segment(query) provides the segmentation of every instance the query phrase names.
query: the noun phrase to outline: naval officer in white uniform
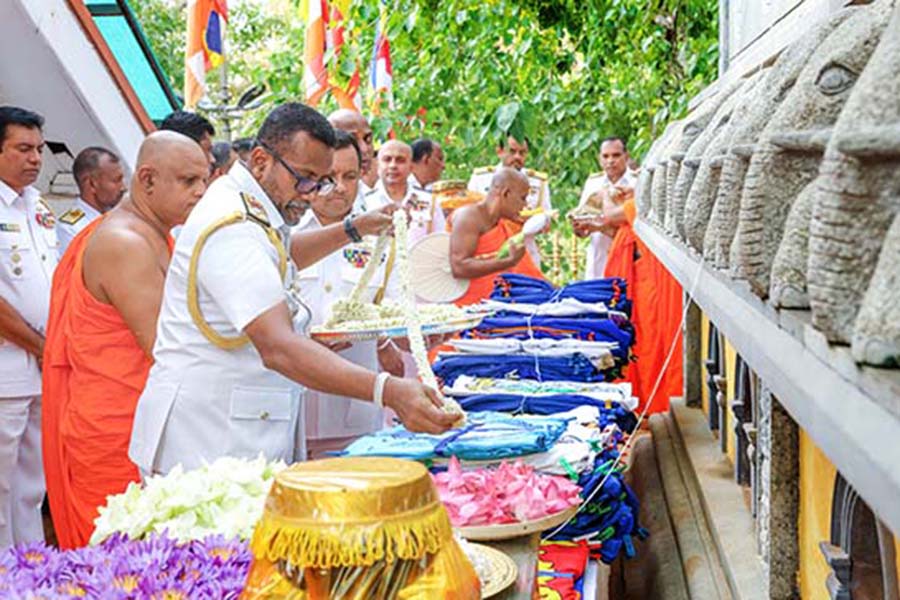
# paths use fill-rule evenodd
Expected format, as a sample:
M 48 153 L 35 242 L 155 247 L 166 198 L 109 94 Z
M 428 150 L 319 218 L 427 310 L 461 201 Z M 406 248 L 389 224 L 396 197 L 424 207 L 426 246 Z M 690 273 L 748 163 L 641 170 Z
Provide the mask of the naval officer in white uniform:
M 127 188 L 124 169 L 117 155 L 107 149 L 100 147 L 89 147 L 79 152 L 73 163 L 72 172 L 79 190 L 79 197 L 74 206 L 59 216 L 56 226 L 60 258 L 76 235 L 90 223 L 118 204 L 124 195 Z
M 48 316 L 52 277 L 57 263 L 57 244 L 53 214 L 33 186 L 41 167 L 44 142 L 41 130 L 44 118 L 32 112 L 12 106 L 0 106 L 0 549 L 19 543 L 43 540 L 41 509 L 45 488 L 41 449 L 41 359 Z
M 356 228 L 363 235 L 376 232 L 381 218 L 390 220 L 390 210 L 381 210 L 365 215 L 354 215 L 352 211 L 360 176 L 361 153 L 354 137 L 341 130 L 336 130 L 336 143 L 331 177 L 337 187 L 329 194 L 316 194 L 310 198 L 311 207 L 293 230 L 292 250 L 308 246 L 310 237 L 321 232 L 330 225 L 341 224 L 349 215 L 357 223 Z M 329 319 L 334 302 L 349 296 L 371 261 L 378 259 L 371 255 L 376 238 L 369 235 L 355 242 L 344 235 L 343 246 L 315 263 L 299 271 L 295 283 L 302 300 L 312 311 L 311 325 L 321 325 Z M 310 458 L 323 458 L 327 452 L 343 449 L 356 438 L 380 429 L 385 419 L 384 411 L 368 402 L 307 390 L 304 398 L 306 442 Z M 355 341 L 351 346 L 340 350 L 341 356 L 371 370 L 388 370 L 394 375 L 403 376 L 403 367 L 399 350 L 388 340 Z M 375 271 L 361 299 L 370 303 L 378 294 L 388 299 L 397 296 L 396 277 L 386 277 L 386 258 Z
M 334 183 L 326 178 L 332 163 L 334 131 L 321 114 L 303 104 L 288 103 L 273 110 L 262 125 L 248 165 L 235 164 L 229 173 L 215 181 L 190 215 L 176 243 L 165 286 L 154 353 L 155 362 L 137 406 L 129 454 L 142 473 L 167 472 L 179 463 L 189 469 L 221 456 L 255 457 L 262 452 L 269 460 L 294 458 L 295 430 L 302 415 L 299 384 L 328 393 L 382 404 L 393 409 L 412 431 L 440 432 L 449 428 L 456 417 L 441 411 L 437 394 L 416 381 L 380 375 L 353 364 L 302 334 L 310 313 L 290 287 L 294 275 L 287 249 L 290 226 L 296 225 L 308 206 L 308 194 L 331 191 Z M 326 228 L 324 235 L 332 240 L 360 236 L 352 220 Z M 307 253 L 307 259 L 321 258 L 334 250 L 326 244 Z
M 499 165 L 476 168 L 473 172 L 468 184 L 468 189 L 488 195 L 495 172 L 502 167 L 508 167 L 513 168 L 525 174 L 529 182 L 529 192 L 526 198 L 526 208 L 532 210 L 540 207 L 545 212 L 550 212 L 552 208 L 547 173 L 525 168 L 525 164 L 529 151 L 529 143 L 527 139 L 520 141 L 510 135 L 505 140 L 501 139 L 496 151 L 500 161 Z M 541 262 L 541 256 L 533 237 L 529 237 L 526 241 L 526 247 L 535 265 L 540 266 Z

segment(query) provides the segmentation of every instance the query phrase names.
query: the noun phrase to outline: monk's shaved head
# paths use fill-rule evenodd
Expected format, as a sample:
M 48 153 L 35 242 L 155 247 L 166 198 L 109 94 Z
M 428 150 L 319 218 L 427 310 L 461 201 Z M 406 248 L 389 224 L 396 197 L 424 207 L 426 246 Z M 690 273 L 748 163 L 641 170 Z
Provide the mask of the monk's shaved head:
M 519 170 L 509 167 L 500 167 L 493 176 L 491 183 L 491 189 L 502 189 L 516 187 L 523 187 L 527 190 L 529 186 L 528 178 Z
M 158 166 L 166 162 L 177 160 L 191 159 L 199 155 L 203 160 L 207 160 L 202 149 L 194 140 L 182 134 L 172 131 L 165 130 L 151 133 L 144 140 L 139 148 L 136 168 L 140 169 L 143 165 L 151 165 Z
M 210 174 L 208 158 L 202 148 L 190 137 L 171 131 L 158 131 L 146 136 L 139 149 L 135 174 L 132 180 L 131 195 L 136 204 L 146 207 L 168 226 L 181 225 L 204 191 Z
M 500 167 L 493 176 L 488 196 L 498 198 L 501 206 L 501 216 L 508 219 L 518 221 L 520 212 L 526 208 L 526 200 L 530 187 L 528 178 L 517 169 L 509 167 Z

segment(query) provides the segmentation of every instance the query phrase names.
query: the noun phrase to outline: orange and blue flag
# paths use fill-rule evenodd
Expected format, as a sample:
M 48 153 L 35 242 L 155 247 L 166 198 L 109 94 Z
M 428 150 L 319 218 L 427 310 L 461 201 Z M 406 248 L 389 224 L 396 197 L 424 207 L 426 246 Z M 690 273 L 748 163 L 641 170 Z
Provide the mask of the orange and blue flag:
M 188 4 L 188 29 L 185 66 L 185 108 L 193 108 L 207 92 L 206 73 L 222 65 L 224 61 L 224 31 L 227 18 L 227 0 L 190 0 Z

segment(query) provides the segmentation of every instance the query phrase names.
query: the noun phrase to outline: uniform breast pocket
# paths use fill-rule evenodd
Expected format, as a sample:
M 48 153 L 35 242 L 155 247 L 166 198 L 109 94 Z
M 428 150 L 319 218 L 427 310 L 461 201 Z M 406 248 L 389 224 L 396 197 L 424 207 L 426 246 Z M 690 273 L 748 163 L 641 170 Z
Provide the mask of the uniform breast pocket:
M 34 264 L 31 247 L 23 247 L 20 235 L 0 234 L 0 275 L 7 280 L 21 280 L 29 278 L 35 274 L 33 268 L 26 268 L 26 266 Z
M 253 387 L 239 386 L 232 388 L 230 406 L 231 435 L 227 441 L 229 453 L 235 456 L 256 457 L 261 451 L 269 460 L 286 459 L 292 455 L 294 417 L 296 413 L 296 402 L 291 391 L 281 388 Z

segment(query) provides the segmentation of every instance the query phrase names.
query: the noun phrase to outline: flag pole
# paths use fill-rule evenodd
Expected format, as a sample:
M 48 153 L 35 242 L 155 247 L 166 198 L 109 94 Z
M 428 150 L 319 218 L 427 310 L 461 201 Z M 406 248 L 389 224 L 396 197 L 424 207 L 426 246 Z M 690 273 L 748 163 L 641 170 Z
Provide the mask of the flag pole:
M 222 55 L 223 59 L 220 69 L 220 76 L 219 80 L 221 105 L 226 109 L 221 112 L 223 122 L 222 133 L 224 140 L 230 143 L 232 140 L 232 132 L 230 123 L 231 115 L 227 108 L 229 106 L 230 94 L 228 90 L 228 81 L 227 74 L 228 56 L 226 52 L 226 44 L 225 37 L 223 34 L 222 39 Z

